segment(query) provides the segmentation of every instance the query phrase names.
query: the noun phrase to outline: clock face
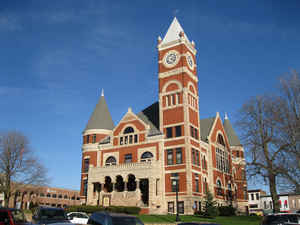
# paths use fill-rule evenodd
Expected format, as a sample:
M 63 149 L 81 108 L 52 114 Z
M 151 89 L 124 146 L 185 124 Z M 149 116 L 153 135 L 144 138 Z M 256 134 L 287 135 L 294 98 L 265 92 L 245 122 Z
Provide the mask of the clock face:
M 179 59 L 179 53 L 177 51 L 173 50 L 172 50 L 167 53 L 166 54 L 164 57 L 163 62 L 166 67 L 172 67 L 176 65 L 178 63 Z
M 189 53 L 187 53 L 186 57 L 188 64 L 188 65 L 190 68 L 191 69 L 195 68 L 194 67 L 194 61 L 192 55 Z

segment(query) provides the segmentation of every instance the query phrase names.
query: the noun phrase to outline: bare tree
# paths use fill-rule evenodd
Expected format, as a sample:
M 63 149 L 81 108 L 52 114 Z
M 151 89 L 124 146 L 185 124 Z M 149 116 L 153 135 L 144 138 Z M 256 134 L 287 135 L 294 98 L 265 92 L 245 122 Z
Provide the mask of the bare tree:
M 277 136 L 279 137 L 276 144 L 283 145 L 287 146 L 285 150 L 281 154 L 281 159 L 280 163 L 281 171 L 281 181 L 280 186 L 283 186 L 285 190 L 292 188 L 293 191 L 300 193 L 300 80 L 299 76 L 296 71 L 291 71 L 291 75 L 281 78 L 280 82 L 281 86 L 281 93 L 277 98 L 275 103 L 276 107 L 273 114 L 273 120 L 276 121 L 276 129 L 279 135 Z
M 0 192 L 4 192 L 5 204 L 6 208 L 9 203 L 11 197 L 14 195 L 16 191 L 29 185 L 41 185 L 45 184 L 47 180 L 46 175 L 46 170 L 39 160 L 35 157 L 33 153 L 29 147 L 29 143 L 27 138 L 21 133 L 12 131 L 13 132 L 7 132 L 0 134 Z
M 281 168 L 277 165 L 280 160 L 280 155 L 286 148 L 285 144 L 281 145 L 277 144 L 278 135 L 275 129 L 275 121 L 271 119 L 275 109 L 274 98 L 267 96 L 259 96 L 251 99 L 246 103 L 243 106 L 241 110 L 241 117 L 238 122 L 239 127 L 242 133 L 242 138 L 246 147 L 248 157 L 247 168 L 247 175 L 253 178 L 262 178 L 268 183 L 275 212 L 280 210 L 277 191 L 277 180 L 279 176 Z

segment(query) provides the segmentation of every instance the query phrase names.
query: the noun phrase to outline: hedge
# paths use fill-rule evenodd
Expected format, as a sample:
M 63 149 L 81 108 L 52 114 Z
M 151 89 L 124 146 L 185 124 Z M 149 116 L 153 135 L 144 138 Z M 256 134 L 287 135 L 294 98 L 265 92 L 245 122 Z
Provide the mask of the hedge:
M 66 208 L 66 212 L 84 212 L 88 214 L 92 214 L 94 212 L 101 211 L 105 211 L 117 213 L 135 214 L 139 214 L 141 208 L 137 207 L 121 206 L 111 206 L 107 207 L 97 206 L 83 205 L 79 205 L 81 206 L 70 206 Z

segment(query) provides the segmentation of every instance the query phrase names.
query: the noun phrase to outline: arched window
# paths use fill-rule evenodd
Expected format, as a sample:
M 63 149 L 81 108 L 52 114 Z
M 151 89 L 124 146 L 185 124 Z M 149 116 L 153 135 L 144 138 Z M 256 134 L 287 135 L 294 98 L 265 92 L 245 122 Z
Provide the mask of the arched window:
M 217 180 L 217 184 L 216 182 L 217 186 L 217 195 L 222 195 L 222 185 L 220 180 Z
M 128 128 L 127 126 L 123 132 L 123 136 L 120 136 L 119 140 L 119 144 L 121 145 L 125 145 L 137 143 L 138 141 L 138 134 L 131 134 L 136 132 L 135 131 L 133 127 L 129 126 Z
M 218 134 L 217 142 L 222 145 L 225 146 L 225 143 L 222 135 L 220 134 Z
M 130 133 L 134 133 L 134 129 L 131 127 L 127 127 L 124 131 L 123 133 L 126 134 Z
M 151 161 L 152 157 L 153 159 L 153 154 L 150 152 L 144 152 L 141 157 L 141 162 Z
M 219 180 L 217 180 L 217 187 L 220 188 L 222 187 L 221 181 Z
M 109 157 L 108 157 L 105 163 L 106 166 L 115 165 L 116 165 L 116 161 L 115 157 L 111 156 Z

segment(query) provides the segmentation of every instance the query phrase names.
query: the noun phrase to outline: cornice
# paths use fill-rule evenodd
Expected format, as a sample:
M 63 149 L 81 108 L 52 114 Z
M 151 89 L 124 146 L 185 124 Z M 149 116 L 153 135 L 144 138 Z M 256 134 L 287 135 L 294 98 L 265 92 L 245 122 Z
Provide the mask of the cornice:
M 190 78 L 191 78 L 195 81 L 198 82 L 198 77 L 194 74 L 191 72 L 190 71 L 185 65 L 184 67 L 182 67 L 168 71 L 167 72 L 159 73 L 159 78 L 165 78 L 170 76 L 179 74 L 184 73 L 184 72 L 188 74 Z
M 181 44 L 184 44 L 195 56 L 197 52 L 197 51 L 192 44 L 187 41 L 186 39 L 182 38 L 183 39 L 179 39 L 165 44 L 159 44 L 157 47 L 159 51 L 163 50 L 177 46 Z

